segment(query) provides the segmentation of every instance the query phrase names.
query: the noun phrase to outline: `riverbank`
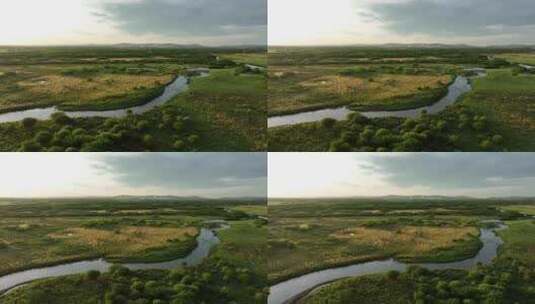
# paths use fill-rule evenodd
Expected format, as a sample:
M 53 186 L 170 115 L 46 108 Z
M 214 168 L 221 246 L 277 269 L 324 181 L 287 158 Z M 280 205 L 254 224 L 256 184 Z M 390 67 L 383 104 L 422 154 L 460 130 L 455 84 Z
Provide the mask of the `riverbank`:
M 346 277 L 353 277 L 376 273 L 391 271 L 403 271 L 408 267 L 413 265 L 429 269 L 465 269 L 473 267 L 479 263 L 489 264 L 496 255 L 497 257 L 499 244 L 503 243 L 496 233 L 496 230 L 503 229 L 501 226 L 487 231 L 482 227 L 480 239 L 484 245 L 473 258 L 445 263 L 402 263 L 392 259 L 383 261 L 374 261 L 356 264 L 344 267 L 332 268 L 311 273 L 282 282 L 272 286 L 269 304 L 278 304 L 297 303 L 297 301 L 317 289 Z M 483 251 L 489 251 L 493 255 L 489 258 L 488 253 Z
M 208 256 L 211 248 L 220 242 L 216 235 L 212 231 L 203 228 L 196 238 L 196 247 L 185 256 L 180 252 L 181 256 L 171 259 L 159 260 L 157 263 L 155 258 L 144 260 L 135 259 L 136 261 L 125 259 L 127 260 L 117 259 L 105 260 L 104 258 L 94 259 L 77 259 L 77 261 L 66 263 L 50 263 L 50 267 L 29 268 L 23 271 L 15 272 L 0 277 L 0 292 L 6 292 L 15 287 L 24 284 L 48 278 L 68 275 L 81 274 L 92 270 L 96 270 L 100 272 L 106 272 L 114 264 L 119 264 L 125 267 L 133 270 L 156 269 L 171 269 L 180 266 L 191 266 L 199 263 Z M 229 227 L 223 226 L 220 230 L 226 229 Z
M 457 76 L 444 87 L 431 92 L 431 97 L 418 99 L 411 98 L 409 103 L 400 104 L 396 103 L 389 105 L 367 105 L 351 106 L 351 104 L 341 107 L 335 107 L 327 109 L 314 110 L 306 112 L 301 112 L 293 115 L 273 116 L 268 118 L 268 128 L 282 127 L 286 127 L 298 124 L 317 122 L 326 119 L 333 119 L 339 121 L 347 120 L 349 115 L 353 113 L 357 113 L 368 118 L 387 118 L 391 117 L 402 118 L 416 118 L 423 112 L 431 114 L 436 114 L 442 111 L 459 100 L 463 95 L 471 90 L 469 79 L 462 76 Z

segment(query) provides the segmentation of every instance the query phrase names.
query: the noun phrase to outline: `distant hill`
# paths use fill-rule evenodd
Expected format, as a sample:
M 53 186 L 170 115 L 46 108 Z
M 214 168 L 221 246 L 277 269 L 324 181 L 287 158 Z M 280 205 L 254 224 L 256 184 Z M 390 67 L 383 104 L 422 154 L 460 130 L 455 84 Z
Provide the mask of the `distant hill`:
M 531 200 L 535 201 L 535 197 L 522 197 L 518 196 L 504 197 L 499 197 L 479 198 L 467 196 L 457 196 L 435 195 L 416 195 L 412 196 L 392 195 L 388 195 L 386 196 L 359 196 L 337 197 L 328 197 L 306 198 L 270 198 L 270 200 L 279 200 L 283 201 L 287 200 L 298 201 L 320 201 L 324 200 L 341 201 L 380 201 L 399 202 L 422 201 L 457 201 L 461 200 L 466 201 L 510 201 Z
M 211 198 L 196 196 L 184 196 L 162 195 L 137 196 L 131 195 L 119 195 L 117 196 L 97 196 L 75 197 L 60 197 L 26 198 L 0 198 L 0 205 L 3 205 L 19 203 L 29 203 L 42 201 L 51 202 L 53 201 L 62 202 L 74 203 L 82 201 L 108 201 L 130 203 L 143 203 L 158 202 L 195 203 L 195 202 L 208 204 L 212 203 L 231 202 L 250 202 L 252 203 L 265 202 L 267 198 L 257 197 L 233 197 Z
M 459 49 L 482 48 L 505 49 L 535 49 L 535 45 L 528 44 L 522 45 L 523 44 L 500 45 L 477 46 L 473 45 L 465 44 L 454 44 L 432 43 L 387 43 L 385 44 L 359 44 L 337 45 L 297 46 L 286 46 L 282 45 L 278 46 L 270 46 L 275 48 L 277 47 L 298 48 L 303 47 L 332 48 L 340 47 L 341 48 L 345 47 L 366 48 L 374 48 L 397 49 Z

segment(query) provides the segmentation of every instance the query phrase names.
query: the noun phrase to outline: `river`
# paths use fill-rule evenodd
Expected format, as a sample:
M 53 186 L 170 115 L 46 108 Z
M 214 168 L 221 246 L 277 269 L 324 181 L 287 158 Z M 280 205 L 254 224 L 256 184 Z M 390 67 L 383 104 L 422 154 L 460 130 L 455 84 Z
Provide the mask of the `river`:
M 479 263 L 486 264 L 490 264 L 497 255 L 498 248 L 503 242 L 494 231 L 504 229 L 508 227 L 499 222 L 498 228 L 490 229 L 484 228 L 480 229 L 480 238 L 483 244 L 477 255 L 471 258 L 459 261 L 447 263 L 404 263 L 391 259 L 353 264 L 349 266 L 332 268 L 310 273 L 282 282 L 270 287 L 270 294 L 268 298 L 268 304 L 287 304 L 291 303 L 319 287 L 333 281 L 349 277 L 354 277 L 387 272 L 393 270 L 402 272 L 412 265 L 417 265 L 431 270 L 448 269 L 470 269 Z
M 66 115 L 73 118 L 90 117 L 102 117 L 106 118 L 117 117 L 125 117 L 130 110 L 134 114 L 141 114 L 166 103 L 179 94 L 185 91 L 189 86 L 190 78 L 185 76 L 178 76 L 175 80 L 166 86 L 163 93 L 149 102 L 139 106 L 115 110 L 103 111 L 65 111 Z M 49 119 L 53 113 L 60 112 L 55 106 L 50 107 L 9 112 L 0 114 L 0 123 L 13 122 L 20 121 L 26 118 L 33 118 L 43 120 Z M 198 70 L 198 77 L 205 77 L 209 75 L 204 69 L 191 69 L 194 73 Z
M 457 76 L 453 83 L 449 85 L 447 94 L 435 103 L 431 105 L 407 110 L 393 111 L 372 111 L 360 112 L 361 115 L 370 118 L 385 118 L 389 117 L 406 118 L 416 118 L 424 111 L 430 114 L 436 114 L 442 111 L 459 100 L 459 98 L 472 89 L 469 79 L 463 76 Z M 268 118 L 268 128 L 320 121 L 326 118 L 331 118 L 340 121 L 347 119 L 348 115 L 356 112 L 345 106 L 337 108 L 318 110 L 289 115 L 277 116 Z M 479 69 L 471 69 L 465 71 L 473 71 L 478 75 L 475 77 L 481 77 L 487 75 Z
M 85 273 L 91 270 L 96 270 L 102 272 L 107 272 L 114 263 L 110 263 L 103 259 L 93 259 L 89 260 L 62 264 L 54 266 L 31 269 L 10 274 L 0 277 L 0 294 L 8 291 L 16 287 L 36 280 L 55 277 Z M 219 229 L 214 230 L 202 228 L 197 238 L 197 247 L 189 254 L 185 257 L 166 262 L 158 263 L 116 263 L 124 266 L 132 270 L 163 269 L 173 269 L 179 267 L 199 265 L 209 254 L 212 248 L 221 242 L 214 231 L 230 228 L 229 224 L 221 224 Z

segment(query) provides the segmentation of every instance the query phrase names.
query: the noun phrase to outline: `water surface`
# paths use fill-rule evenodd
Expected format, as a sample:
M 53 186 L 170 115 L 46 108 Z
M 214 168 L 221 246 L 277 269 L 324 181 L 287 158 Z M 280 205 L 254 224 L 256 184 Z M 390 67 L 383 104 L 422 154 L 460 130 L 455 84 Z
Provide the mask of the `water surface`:
M 122 109 L 105 111 L 62 111 L 68 116 L 73 118 L 90 117 L 116 118 L 125 117 L 130 110 L 134 114 L 141 114 L 166 103 L 179 94 L 185 91 L 189 86 L 190 78 L 183 76 L 178 76 L 173 82 L 166 86 L 163 93 L 149 102 L 142 105 Z M 39 108 L 5 113 L 0 115 L 0 123 L 21 121 L 26 118 L 34 118 L 40 120 L 45 120 L 49 119 L 53 113 L 60 112 L 54 105 L 53 107 Z M 199 70 L 198 77 L 204 77 L 209 74 L 204 70 Z M 195 72 L 196 70 L 191 70 Z
M 90 260 L 71 263 L 67 263 L 55 266 L 38 268 L 18 272 L 7 275 L 0 278 L 0 294 L 18 286 L 24 284 L 40 279 L 50 278 L 85 273 L 91 270 L 96 270 L 102 272 L 107 272 L 114 263 L 110 263 L 103 259 Z M 120 264 L 132 270 L 163 269 L 173 269 L 179 267 L 199 265 L 209 254 L 212 248 L 221 243 L 214 230 L 202 228 L 197 238 L 198 245 L 190 254 L 185 257 L 166 262 L 158 263 L 128 263 Z M 227 224 L 217 230 L 229 228 Z
M 483 245 L 477 255 L 471 258 L 455 262 L 447 263 L 404 263 L 391 259 L 361 263 L 343 267 L 338 267 L 314 272 L 282 282 L 271 287 L 268 299 L 268 304 L 282 304 L 290 303 L 297 298 L 322 285 L 333 281 L 349 277 L 353 277 L 386 272 L 393 270 L 402 272 L 412 265 L 417 265 L 431 270 L 452 269 L 469 269 L 475 266 L 479 263 L 486 264 L 490 264 L 497 255 L 498 248 L 503 242 L 494 231 L 496 230 L 505 229 L 506 226 L 500 223 L 497 229 L 481 229 L 480 239 Z
M 370 118 L 385 118 L 389 117 L 406 118 L 416 118 L 424 111 L 430 114 L 436 114 L 442 111 L 459 100 L 462 95 L 472 90 L 469 79 L 463 76 L 458 76 L 448 88 L 448 94 L 432 105 L 407 110 L 393 111 L 370 111 L 360 112 L 361 115 Z M 289 115 L 279 116 L 272 117 L 268 119 L 268 128 L 320 121 L 326 118 L 331 118 L 340 121 L 347 119 L 347 115 L 356 112 L 344 106 L 331 109 L 318 110 Z

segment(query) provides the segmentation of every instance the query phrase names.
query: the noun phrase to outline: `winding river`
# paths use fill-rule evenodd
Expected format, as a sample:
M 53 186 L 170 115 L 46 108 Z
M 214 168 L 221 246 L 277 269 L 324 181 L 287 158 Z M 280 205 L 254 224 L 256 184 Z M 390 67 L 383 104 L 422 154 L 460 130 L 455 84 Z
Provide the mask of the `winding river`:
M 449 85 L 447 94 L 438 101 L 431 105 L 407 110 L 393 111 L 374 111 L 360 112 L 361 115 L 370 118 L 384 118 L 388 117 L 409 118 L 413 118 L 417 117 L 424 111 L 430 114 L 436 114 L 442 111 L 459 100 L 460 97 L 472 89 L 469 79 L 463 76 L 457 76 L 453 83 Z M 346 106 L 336 108 L 319 110 L 289 115 L 275 116 L 268 119 L 268 128 L 306 123 L 319 121 L 326 118 L 331 118 L 340 121 L 347 119 L 348 115 L 355 112 Z M 472 71 L 476 73 L 478 78 L 486 75 L 483 69 L 469 69 L 465 71 Z
M 475 266 L 479 263 L 486 264 L 490 264 L 497 255 L 498 248 L 503 242 L 494 231 L 508 228 L 505 224 L 498 222 L 498 227 L 491 229 L 484 228 L 480 229 L 480 239 L 483 245 L 477 255 L 471 258 L 455 262 L 445 263 L 403 263 L 392 259 L 353 264 L 349 266 L 333 268 L 310 273 L 282 282 L 270 287 L 270 294 L 268 298 L 268 304 L 290 304 L 308 294 L 317 288 L 321 287 L 333 281 L 349 277 L 355 277 L 372 274 L 382 273 L 394 270 L 402 272 L 412 265 L 417 265 L 431 270 L 452 269 L 469 269 Z
M 37 268 L 18 272 L 7 275 L 0 278 L 0 295 L 19 286 L 41 279 L 57 277 L 84 273 L 91 270 L 96 270 L 102 272 L 107 272 L 114 263 L 110 263 L 103 259 L 95 259 L 77 262 L 67 263 L 49 267 Z M 214 231 L 230 228 L 229 224 L 220 224 L 218 228 L 214 230 L 202 228 L 197 238 L 197 246 L 190 254 L 185 257 L 166 262 L 158 263 L 129 263 L 119 264 L 133 270 L 162 269 L 173 269 L 179 267 L 199 265 L 210 253 L 211 249 L 221 242 Z
M 166 86 L 163 93 L 149 102 L 139 106 L 115 110 L 103 111 L 63 111 L 68 116 L 73 118 L 88 117 L 102 117 L 106 118 L 117 117 L 125 117 L 130 110 L 134 114 L 141 114 L 166 103 L 179 94 L 185 91 L 189 86 L 190 78 L 185 76 L 178 76 L 175 80 Z M 13 122 L 20 121 L 26 118 L 33 118 L 41 120 L 49 119 L 54 112 L 61 112 L 54 106 L 50 107 L 9 112 L 0 114 L 0 123 Z M 197 77 L 206 77 L 209 73 L 204 69 L 193 69 L 189 71 L 197 74 Z

